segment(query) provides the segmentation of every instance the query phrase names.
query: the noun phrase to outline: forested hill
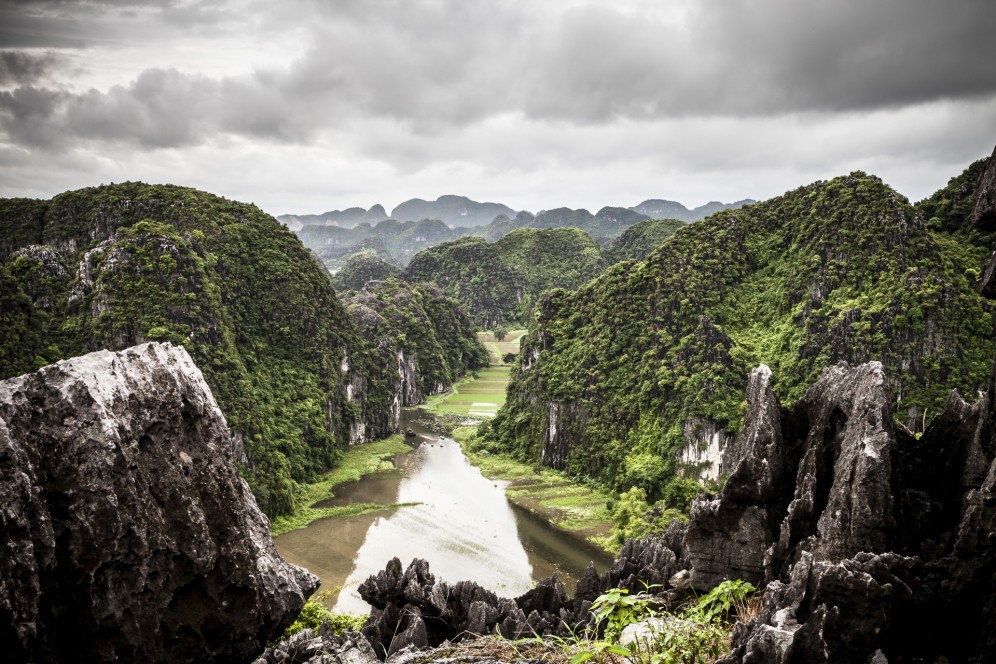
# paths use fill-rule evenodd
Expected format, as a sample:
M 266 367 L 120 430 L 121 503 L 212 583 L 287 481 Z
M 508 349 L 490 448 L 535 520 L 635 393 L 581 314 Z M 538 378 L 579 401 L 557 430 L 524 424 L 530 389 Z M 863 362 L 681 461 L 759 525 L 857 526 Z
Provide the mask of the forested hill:
M 817 182 L 769 200 L 682 227 L 642 262 L 622 262 L 576 292 L 554 291 L 543 295 L 512 377 L 507 402 L 487 432 L 500 446 L 525 458 L 609 482 L 619 489 L 642 486 L 657 499 L 680 468 L 718 478 L 723 448 L 740 426 L 744 407 L 743 396 L 749 369 L 763 362 L 772 368 L 775 391 L 783 402 L 793 402 L 825 367 L 839 362 L 882 361 L 894 396 L 896 417 L 916 432 L 940 409 L 951 387 L 971 396 L 985 386 L 996 349 L 992 305 L 977 292 L 978 271 L 989 255 L 992 239 L 955 220 L 925 219 L 907 200 L 873 176 L 858 172 L 826 182 Z M 956 208 L 942 191 L 934 210 Z
M 149 340 L 168 340 L 185 346 L 199 366 L 242 445 L 245 473 L 262 508 L 272 515 L 288 511 L 298 482 L 307 481 L 334 465 L 344 445 L 390 434 L 398 426 L 378 408 L 399 398 L 397 385 L 370 379 L 384 371 L 373 339 L 364 338 L 336 295 L 327 272 L 291 232 L 257 208 L 188 188 L 127 183 L 66 192 L 49 201 L 0 198 L 0 378 L 18 375 L 58 360 L 103 348 L 117 350 Z M 477 342 L 451 308 L 434 306 L 432 328 L 456 336 L 445 344 Z M 464 362 L 439 375 L 448 377 L 468 364 Z
M 534 229 L 523 228 L 512 231 L 493 244 L 478 237 L 466 237 L 422 251 L 410 263 L 403 276 L 411 282 L 432 281 L 461 303 L 475 324 L 487 329 L 509 324 L 523 324 L 528 321 L 536 301 L 542 291 L 552 288 L 576 288 L 600 274 L 607 267 L 596 243 L 585 233 L 575 228 Z
M 608 244 L 603 251 L 603 255 L 607 263 L 611 264 L 630 259 L 642 260 L 658 246 L 686 224 L 676 219 L 648 219 L 639 222 L 630 227 L 617 238 Z
M 741 207 L 751 201 L 741 201 L 731 204 L 711 203 L 691 211 L 677 203 L 669 201 L 646 201 L 641 208 L 604 207 L 594 214 L 584 209 L 559 208 L 543 211 L 535 215 L 528 212 L 514 213 L 506 208 L 507 213 L 496 214 L 488 224 L 472 226 L 460 222 L 470 218 L 449 214 L 433 217 L 434 211 L 454 210 L 450 203 L 441 207 L 416 200 L 404 204 L 409 216 L 420 210 L 426 215 L 418 220 L 399 221 L 393 218 L 376 221 L 365 220 L 357 222 L 357 215 L 365 212 L 360 208 L 320 216 L 280 217 L 293 224 L 304 245 L 316 252 L 331 272 L 341 269 L 351 254 L 370 250 L 386 261 L 404 267 L 419 251 L 467 236 L 479 236 L 493 242 L 519 228 L 577 228 L 583 230 L 601 246 L 605 246 L 634 225 L 646 220 L 672 218 L 664 213 L 673 212 L 680 221 L 694 221 L 718 210 Z M 300 225 L 301 220 L 316 221 L 327 218 L 332 224 L 319 223 Z M 662 216 L 650 217 L 637 209 L 660 212 Z M 477 208 L 473 215 L 481 214 L 489 204 L 477 204 L 485 207 Z M 441 197 L 459 202 L 461 197 Z

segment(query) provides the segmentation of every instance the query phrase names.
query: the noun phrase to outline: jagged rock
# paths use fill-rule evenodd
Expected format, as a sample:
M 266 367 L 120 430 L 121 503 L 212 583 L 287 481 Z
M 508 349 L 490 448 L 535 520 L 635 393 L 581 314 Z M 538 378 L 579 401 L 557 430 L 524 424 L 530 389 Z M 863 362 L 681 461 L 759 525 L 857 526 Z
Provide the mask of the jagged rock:
M 971 215 L 971 222 L 979 229 L 985 232 L 996 230 L 996 148 L 993 154 L 989 159 L 987 166 L 976 187 L 973 209 Z M 985 296 L 992 299 L 996 299 L 996 252 L 994 252 L 987 263 L 983 267 L 979 282 L 980 292 Z
M 996 656 L 996 432 L 994 407 L 987 394 L 971 405 L 953 391 L 944 409 L 919 440 L 888 417 L 890 397 L 882 379 L 881 367 L 873 363 L 850 369 L 843 366 L 829 369 L 793 408 L 776 413 L 769 407 L 764 425 L 754 420 L 766 400 L 763 390 L 748 391 L 749 407 L 740 462 L 720 496 L 694 510 L 689 525 L 689 548 L 694 578 L 702 564 L 708 574 L 735 576 L 739 562 L 720 541 L 710 558 L 708 536 L 722 538 L 716 523 L 719 514 L 749 515 L 751 507 L 785 515 L 765 559 L 768 585 L 761 615 L 752 624 L 735 629 L 731 654 L 722 662 L 810 662 L 929 661 L 942 656 L 954 661 L 989 662 Z M 771 461 L 786 464 L 783 486 L 751 488 L 748 480 L 769 481 Z M 996 387 L 996 363 L 990 392 Z M 762 382 L 756 371 L 750 383 Z
M 990 299 L 996 299 L 996 252 L 993 253 L 988 262 L 983 267 L 979 280 L 979 286 L 981 294 Z
M 358 633 L 350 631 L 345 632 L 340 636 L 336 636 L 326 621 L 318 630 L 306 629 L 267 649 L 253 664 L 284 664 L 290 662 L 297 664 L 379 664 L 380 660 L 364 636 Z
M 117 353 L 102 351 L 48 366 L 34 373 L 0 382 L 0 495 L 5 496 L 0 516 L 4 551 L 0 559 L 0 651 L 11 661 L 247 661 L 293 620 L 318 583 L 313 575 L 282 560 L 273 546 L 266 521 L 234 466 L 232 435 L 202 375 L 183 348 L 153 342 Z
M 791 460 L 782 437 L 780 406 L 771 387 L 771 372 L 767 366 L 762 365 L 750 373 L 747 390 L 748 409 L 742 434 L 726 450 L 725 462 L 733 471 L 716 499 L 698 499 L 693 505 L 689 529 L 685 540 L 692 566 L 691 585 L 700 588 L 710 588 L 727 578 L 739 578 L 758 584 L 764 580 L 764 553 L 774 539 L 779 517 L 777 505 L 783 494 Z
M 687 526 L 674 521 L 663 536 L 627 542 L 611 569 L 600 577 L 591 565 L 579 581 L 574 599 L 568 596 L 555 576 L 516 600 L 500 599 L 473 584 L 436 583 L 424 562 L 415 560 L 404 573 L 397 559 L 365 583 L 367 601 L 378 607 L 367 629 L 381 656 L 392 650 L 388 636 L 417 631 L 422 619 L 430 646 L 461 637 L 461 629 L 476 634 L 497 632 L 507 637 L 599 631 L 590 614 L 591 601 L 613 586 L 639 592 L 651 583 L 666 607 L 690 585 L 701 593 L 727 577 L 767 583 L 762 613 L 749 624 L 736 626 L 727 663 L 934 661 L 936 657 L 978 663 L 996 660 L 996 409 L 990 396 L 996 391 L 996 362 L 988 393 L 972 404 L 953 391 L 944 409 L 919 440 L 891 418 L 891 397 L 879 362 L 851 368 L 844 364 L 828 369 L 792 408 L 781 407 L 771 389 L 771 371 L 761 366 L 750 375 L 746 421 L 726 460 L 733 470 L 721 492 L 696 501 Z
M 987 166 L 976 187 L 975 198 L 971 218 L 971 222 L 982 231 L 996 230 L 996 149 L 994 149 L 993 155 L 989 158 Z

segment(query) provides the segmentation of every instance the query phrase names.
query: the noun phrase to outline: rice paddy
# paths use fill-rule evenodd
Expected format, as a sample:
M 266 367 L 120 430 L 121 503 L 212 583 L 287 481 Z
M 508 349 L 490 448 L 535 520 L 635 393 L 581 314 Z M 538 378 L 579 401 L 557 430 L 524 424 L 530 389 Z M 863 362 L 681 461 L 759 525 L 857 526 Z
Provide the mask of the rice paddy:
M 478 339 L 484 344 L 488 351 L 490 356 L 491 365 L 499 365 L 503 364 L 503 358 L 507 353 L 518 354 L 521 338 L 526 334 L 527 330 L 514 330 L 507 333 L 502 341 L 497 341 L 492 332 L 478 332 Z
M 508 382 L 511 366 L 493 366 L 479 371 L 454 386 L 452 391 L 428 404 L 431 410 L 446 412 L 463 415 L 477 419 L 493 417 L 505 401 L 505 390 Z

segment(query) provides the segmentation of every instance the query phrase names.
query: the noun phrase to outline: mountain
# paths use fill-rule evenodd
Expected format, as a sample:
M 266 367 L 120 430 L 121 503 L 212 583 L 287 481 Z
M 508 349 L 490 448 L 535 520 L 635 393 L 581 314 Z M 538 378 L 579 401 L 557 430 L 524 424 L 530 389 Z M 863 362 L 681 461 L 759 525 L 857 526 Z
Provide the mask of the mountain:
M 338 291 L 362 290 L 369 281 L 380 281 L 399 276 L 401 269 L 379 257 L 376 253 L 369 251 L 349 255 L 341 269 L 332 276 L 332 283 Z
M 677 219 L 687 222 L 697 221 L 717 212 L 728 209 L 738 209 L 748 204 L 757 202 L 751 199 L 746 199 L 729 204 L 716 201 L 712 201 L 703 205 L 690 210 L 682 204 L 675 201 L 660 199 L 650 199 L 628 209 L 654 219 Z
M 372 251 L 385 261 L 403 266 L 407 264 L 415 254 L 424 249 L 460 237 L 469 232 L 469 229 L 452 229 L 443 222 L 434 219 L 400 222 L 394 219 L 385 219 L 373 226 L 365 222 L 351 228 L 315 225 L 303 227 L 297 234 L 305 246 L 315 252 L 329 270 L 334 272 L 342 268 L 350 255 L 360 252 Z
M 290 231 L 257 208 L 184 187 L 127 183 L 66 192 L 49 201 L 0 199 L 0 227 L 4 228 L 0 273 L 0 379 L 22 374 L 55 361 L 105 348 L 117 350 L 148 341 L 167 341 L 183 345 L 195 360 L 240 442 L 239 461 L 262 509 L 272 515 L 289 511 L 299 482 L 307 482 L 335 465 L 344 446 L 396 432 L 398 422 L 385 417 L 385 405 L 401 399 L 398 385 L 369 379 L 381 371 L 375 340 L 365 338 L 336 295 L 327 272 Z M 463 336 L 445 343 L 466 343 L 467 327 L 441 320 L 432 325 Z M 452 311 L 437 307 L 440 316 L 457 316 Z
M 421 404 L 427 396 L 444 392 L 465 373 L 489 366 L 488 352 L 478 339 L 469 319 L 458 303 L 432 284 L 411 285 L 401 280 L 391 279 L 369 283 L 361 290 L 345 293 L 342 300 L 363 337 L 372 341 L 366 352 L 374 367 L 363 377 L 368 386 L 387 385 L 388 389 L 367 389 L 370 393 L 391 395 L 391 399 L 380 404 L 367 401 L 371 420 L 381 416 L 386 420 L 381 427 L 397 422 L 401 407 Z
M 486 329 L 508 324 L 526 324 L 540 292 L 552 288 L 576 288 L 601 273 L 606 266 L 597 245 L 586 233 L 575 228 L 553 228 L 549 229 L 516 229 L 492 244 L 479 237 L 464 237 L 423 251 L 414 257 L 405 272 L 405 278 L 412 282 L 432 281 L 461 303 L 476 324 Z
M 654 499 L 664 496 L 679 472 L 718 480 L 718 458 L 743 422 L 742 396 L 750 368 L 764 362 L 773 369 L 775 394 L 784 402 L 795 401 L 824 368 L 843 360 L 855 364 L 874 359 L 882 362 L 889 387 L 896 396 L 893 413 L 912 430 L 921 431 L 929 416 L 939 413 L 951 388 L 970 394 L 985 387 L 996 346 L 993 305 L 976 291 L 979 268 L 991 253 L 991 236 L 972 229 L 952 233 L 930 227 L 908 201 L 874 177 L 858 172 L 826 182 L 819 182 L 737 210 L 727 210 L 680 229 L 641 262 L 621 262 L 575 292 L 553 291 L 543 295 L 509 383 L 507 404 L 485 430 L 498 446 L 525 459 L 598 479 L 620 490 L 639 485 Z
M 297 231 L 305 226 L 314 225 L 333 225 L 350 228 L 362 223 L 375 224 L 389 217 L 381 204 L 375 204 L 369 210 L 359 207 L 353 207 L 342 210 L 335 210 L 316 215 L 296 215 L 288 214 L 277 216 L 278 220 L 292 230 Z
M 642 260 L 659 245 L 685 225 L 685 223 L 675 219 L 646 219 L 631 226 L 618 237 L 611 241 L 602 251 L 607 263 L 611 264 L 630 259 Z
M 432 202 L 416 198 L 403 202 L 392 211 L 391 217 L 400 221 L 414 221 L 424 219 L 435 219 L 443 221 L 451 227 L 474 227 L 488 224 L 498 215 L 515 216 L 515 211 L 502 204 L 494 203 L 479 203 L 463 196 L 445 195 Z

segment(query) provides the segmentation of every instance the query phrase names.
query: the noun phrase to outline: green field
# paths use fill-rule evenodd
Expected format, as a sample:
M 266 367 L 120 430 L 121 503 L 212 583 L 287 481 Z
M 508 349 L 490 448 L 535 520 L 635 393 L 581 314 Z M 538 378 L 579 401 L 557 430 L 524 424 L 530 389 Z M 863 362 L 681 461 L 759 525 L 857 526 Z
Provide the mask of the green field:
M 493 333 L 489 332 L 478 332 L 478 338 L 488 350 L 492 365 L 501 365 L 503 356 L 508 353 L 518 354 L 520 346 L 520 338 L 526 334 L 527 330 L 514 330 L 507 333 L 506 337 L 500 342 L 495 339 Z
M 338 507 L 312 507 L 315 503 L 330 497 L 335 486 L 357 481 L 366 475 L 393 470 L 394 466 L 390 457 L 412 451 L 401 435 L 395 435 L 378 441 L 350 446 L 344 453 L 337 467 L 325 474 L 315 483 L 300 485 L 292 514 L 275 517 L 271 522 L 270 530 L 273 537 L 289 531 L 305 527 L 315 520 L 326 518 L 341 518 L 399 506 L 364 503 Z
M 456 384 L 450 392 L 432 401 L 427 407 L 433 411 L 452 413 L 477 418 L 492 417 L 505 402 L 505 390 L 509 380 L 510 366 L 493 366 L 479 371 Z

